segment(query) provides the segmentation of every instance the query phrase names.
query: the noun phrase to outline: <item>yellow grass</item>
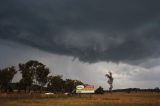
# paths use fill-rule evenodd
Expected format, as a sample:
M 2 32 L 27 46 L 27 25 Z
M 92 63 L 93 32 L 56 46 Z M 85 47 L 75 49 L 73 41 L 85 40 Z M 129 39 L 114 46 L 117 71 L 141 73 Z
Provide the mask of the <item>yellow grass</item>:
M 2 95 L 0 97 L 0 106 L 160 106 L 160 93 L 142 93 L 138 92 L 140 93 L 116 93 L 100 95 L 95 95 L 95 94 L 90 97 L 90 95 L 72 96 L 66 96 L 62 95 L 56 96 L 58 95 L 51 96 L 39 95 L 41 94 L 31 95 L 18 94 Z

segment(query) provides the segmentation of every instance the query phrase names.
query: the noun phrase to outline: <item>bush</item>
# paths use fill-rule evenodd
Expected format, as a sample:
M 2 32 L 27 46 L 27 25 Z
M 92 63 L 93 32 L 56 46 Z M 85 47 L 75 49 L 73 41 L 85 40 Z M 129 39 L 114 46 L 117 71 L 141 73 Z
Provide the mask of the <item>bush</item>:
M 100 85 L 99 88 L 98 87 L 95 91 L 96 94 L 104 94 L 104 91 L 102 87 Z

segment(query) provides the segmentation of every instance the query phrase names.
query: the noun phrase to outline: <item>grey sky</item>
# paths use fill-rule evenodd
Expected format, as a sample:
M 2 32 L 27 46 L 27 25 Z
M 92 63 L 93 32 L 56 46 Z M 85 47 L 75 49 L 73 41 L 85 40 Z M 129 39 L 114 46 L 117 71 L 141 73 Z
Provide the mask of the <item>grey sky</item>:
M 95 85 L 106 85 L 106 80 L 103 74 L 107 73 L 108 70 L 112 70 L 116 77 L 115 84 L 116 88 L 135 86 L 136 87 L 146 87 L 159 86 L 160 80 L 157 75 L 159 74 L 160 56 L 160 13 L 159 0 L 120 0 L 99 0 L 37 0 L 0 0 L 0 49 L 1 47 L 0 63 L 1 67 L 12 65 L 16 65 L 21 62 L 22 63 L 30 59 L 36 59 L 43 62 L 54 72 L 58 74 L 64 74 L 64 77 L 71 77 L 86 81 L 86 83 L 95 83 Z M 127 78 L 128 82 L 121 84 L 119 83 Z M 145 85 L 148 81 L 149 85 Z M 150 72 L 154 72 L 151 75 Z

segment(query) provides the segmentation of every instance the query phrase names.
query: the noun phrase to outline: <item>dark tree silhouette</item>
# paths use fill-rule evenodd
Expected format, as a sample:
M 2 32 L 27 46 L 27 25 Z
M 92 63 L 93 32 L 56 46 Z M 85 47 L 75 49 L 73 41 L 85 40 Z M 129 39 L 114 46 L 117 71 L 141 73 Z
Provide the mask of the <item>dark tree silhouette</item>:
M 72 93 L 74 93 L 77 85 L 82 85 L 83 83 L 81 81 L 69 79 L 66 79 L 65 82 L 65 92 Z
M 63 79 L 62 80 L 62 76 L 58 75 L 56 76 L 49 76 L 48 79 L 48 89 L 49 89 L 55 92 L 60 92 L 64 91 L 64 85 L 65 83 Z
M 35 75 L 36 79 L 41 86 L 41 90 L 42 92 L 42 88 L 46 85 L 48 77 L 49 71 L 49 69 L 45 67 L 46 66 L 40 63 L 39 64 L 37 67 Z
M 99 88 L 98 87 L 95 91 L 96 94 L 104 94 L 104 90 L 100 85 Z
M 31 60 L 29 61 L 24 64 L 19 64 L 19 71 L 20 71 L 22 75 L 22 80 L 21 78 L 20 82 L 23 86 L 24 90 L 25 88 L 25 93 L 27 90 L 30 91 L 30 89 L 34 81 L 35 78 L 35 82 L 37 80 L 40 85 L 43 86 L 46 84 L 47 80 L 47 76 L 49 73 L 49 69 L 44 67 L 46 66 L 42 64 L 42 63 L 35 60 Z
M 12 80 L 17 71 L 16 70 L 14 66 L 13 66 L 3 69 L 0 70 L 0 89 L 4 89 L 7 93 L 10 88 L 9 83 L 11 83 Z
M 113 87 L 112 83 L 113 85 L 113 80 L 112 73 L 110 71 L 107 75 L 106 73 L 106 77 L 108 78 L 108 84 L 110 85 L 109 90 L 111 92 Z

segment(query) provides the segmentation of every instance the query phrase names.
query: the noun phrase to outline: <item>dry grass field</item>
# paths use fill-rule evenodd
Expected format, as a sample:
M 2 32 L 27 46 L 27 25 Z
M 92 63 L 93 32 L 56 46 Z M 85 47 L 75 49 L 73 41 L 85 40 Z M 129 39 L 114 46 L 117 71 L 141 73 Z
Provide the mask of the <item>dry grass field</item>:
M 152 92 L 147 93 L 143 93 L 139 92 L 140 93 L 117 93 L 98 95 L 89 95 L 72 96 L 56 95 L 51 96 L 36 94 L 31 95 L 17 94 L 1 94 L 0 97 L 0 106 L 160 106 L 160 93 L 150 93 Z

